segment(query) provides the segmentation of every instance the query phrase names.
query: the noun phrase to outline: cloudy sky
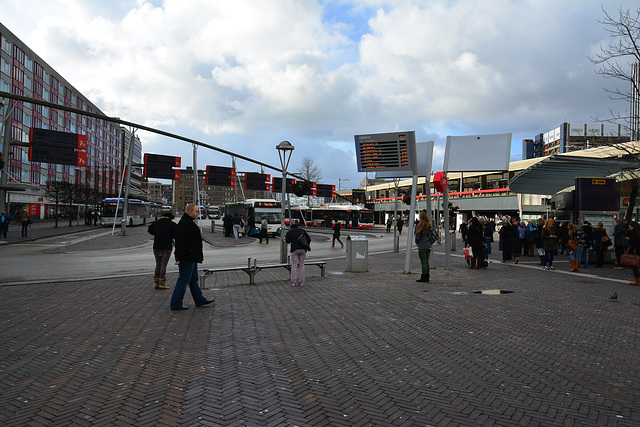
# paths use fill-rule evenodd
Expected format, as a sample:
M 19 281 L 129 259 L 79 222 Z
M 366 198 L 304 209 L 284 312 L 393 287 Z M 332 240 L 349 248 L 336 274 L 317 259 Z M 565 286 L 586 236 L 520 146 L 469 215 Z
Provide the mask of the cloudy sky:
M 354 134 L 415 130 L 418 142 L 435 140 L 434 164 L 441 165 L 447 135 L 513 133 L 512 160 L 521 158 L 522 140 L 553 129 L 564 121 L 583 123 L 610 117 L 609 110 L 624 111 L 627 106 L 611 101 L 602 88 L 616 84 L 597 75 L 588 58 L 611 39 L 600 23 L 603 8 L 615 15 L 619 7 L 636 10 L 636 1 L 580 0 L 283 0 L 0 0 L 0 21 L 108 115 L 168 131 L 278 166 L 277 143 L 288 139 L 295 147 L 289 169 L 299 169 L 303 157 L 311 157 L 322 169 L 322 183 L 356 188 L 365 175 L 356 171 Z M 183 156 L 183 166 L 192 164 L 192 146 L 142 131 L 143 151 Z M 210 150 L 198 149 L 198 165 L 231 165 L 230 157 Z M 259 171 L 259 166 L 239 161 L 239 171 Z

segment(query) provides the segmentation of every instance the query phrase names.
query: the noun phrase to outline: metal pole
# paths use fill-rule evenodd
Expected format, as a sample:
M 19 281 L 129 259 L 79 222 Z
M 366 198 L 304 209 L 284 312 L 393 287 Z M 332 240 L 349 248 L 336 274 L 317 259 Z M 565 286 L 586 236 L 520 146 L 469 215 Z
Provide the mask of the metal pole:
M 5 164 L 5 170 L 0 170 L 0 212 L 5 212 L 8 216 L 10 213 L 7 201 L 8 197 L 8 190 L 3 189 L 8 183 L 8 172 L 10 169 L 10 164 L 9 155 L 11 136 L 11 109 L 12 111 L 11 101 L 9 100 L 5 105 L 3 102 L 3 115 L 0 132 L 4 131 L 3 138 L 3 146 L 2 153 Z
M 394 231 L 393 237 L 394 245 L 394 252 L 398 252 L 399 248 L 397 234 L 398 211 L 398 204 L 397 200 L 398 194 L 398 188 L 399 180 L 395 178 L 393 179 L 395 188 L 394 193 L 394 215 L 392 223 L 392 227 Z
M 133 152 L 135 133 L 135 129 L 132 128 L 130 137 L 127 160 L 127 170 L 125 190 L 124 198 L 123 211 L 121 222 L 121 235 L 126 235 L 126 226 L 128 211 L 129 194 L 131 181 L 132 168 L 133 156 Z
M 275 148 L 277 148 L 282 168 L 282 172 L 281 203 L 281 236 L 280 261 L 284 264 L 288 262 L 287 244 L 285 238 L 285 204 L 287 168 L 294 148 L 288 141 L 283 141 Z
M 449 222 L 448 189 L 446 184 L 443 191 L 443 203 L 444 219 L 445 241 L 445 269 L 450 269 L 450 237 Z

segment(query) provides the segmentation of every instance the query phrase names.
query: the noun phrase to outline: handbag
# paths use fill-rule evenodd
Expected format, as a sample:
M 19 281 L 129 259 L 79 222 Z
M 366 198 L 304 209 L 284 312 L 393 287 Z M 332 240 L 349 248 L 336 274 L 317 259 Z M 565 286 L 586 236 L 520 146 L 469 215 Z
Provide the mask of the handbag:
M 463 249 L 463 254 L 464 252 L 465 259 L 471 259 L 474 255 L 473 256 L 473 251 L 471 247 L 467 247 Z
M 566 247 L 571 251 L 573 251 L 578 248 L 579 244 L 577 240 L 573 239 L 571 239 L 567 242 Z
M 612 243 L 610 237 L 606 234 L 605 233 L 601 240 L 601 248 L 604 249 L 605 249 L 612 245 Z
M 629 249 L 626 250 L 621 256 L 620 260 L 620 264 L 624 266 L 632 267 L 636 267 L 636 268 L 640 267 L 640 256 L 635 254 L 629 253 Z

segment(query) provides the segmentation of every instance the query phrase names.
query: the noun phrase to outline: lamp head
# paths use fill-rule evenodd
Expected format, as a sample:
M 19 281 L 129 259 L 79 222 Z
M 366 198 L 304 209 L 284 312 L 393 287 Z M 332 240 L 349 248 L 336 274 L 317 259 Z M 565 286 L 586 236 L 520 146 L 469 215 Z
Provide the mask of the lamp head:
M 276 146 L 277 150 L 282 151 L 290 151 L 294 150 L 294 146 L 288 141 L 284 140 L 286 141 L 282 141 Z

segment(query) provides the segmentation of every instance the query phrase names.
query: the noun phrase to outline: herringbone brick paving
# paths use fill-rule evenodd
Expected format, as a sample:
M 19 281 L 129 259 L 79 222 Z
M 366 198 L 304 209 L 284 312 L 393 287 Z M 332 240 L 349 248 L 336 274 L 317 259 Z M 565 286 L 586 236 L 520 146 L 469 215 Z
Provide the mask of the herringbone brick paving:
M 640 303 L 640 289 L 595 278 L 544 271 L 528 266 L 494 265 L 485 270 L 469 270 L 455 257 L 453 270 L 434 270 L 430 284 L 415 283 L 416 275 L 402 275 L 403 253 L 370 256 L 368 273 L 343 273 L 344 260 L 330 261 L 326 278 L 320 278 L 317 269 L 310 269 L 307 286 L 291 288 L 286 281 L 286 271 L 271 270 L 260 273 L 258 286 L 241 285 L 247 276 L 229 274 L 210 281 L 217 287 L 204 293 L 217 299 L 214 306 L 178 312 L 168 311 L 169 292 L 156 291 L 141 277 L 39 285 L 0 287 L 4 303 L 0 310 L 0 424 L 10 426 L 105 425 L 318 426 L 515 426 L 640 425 L 639 362 L 637 314 Z M 508 289 L 515 293 L 500 295 L 478 295 L 470 292 L 483 289 Z M 618 303 L 607 299 L 614 290 L 620 295 Z M 434 266 L 443 264 L 441 255 L 433 255 Z M 412 259 L 412 271 L 418 271 L 416 256 Z

